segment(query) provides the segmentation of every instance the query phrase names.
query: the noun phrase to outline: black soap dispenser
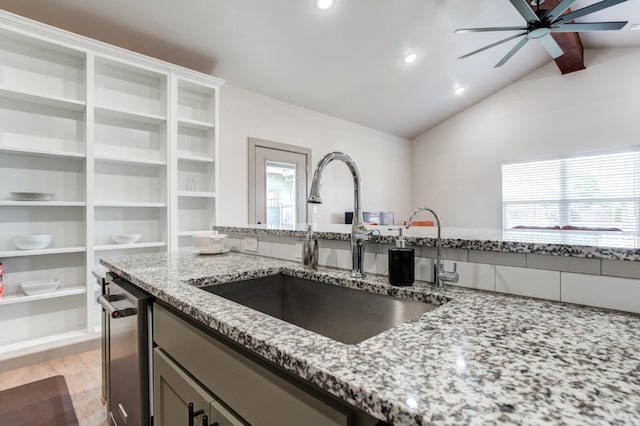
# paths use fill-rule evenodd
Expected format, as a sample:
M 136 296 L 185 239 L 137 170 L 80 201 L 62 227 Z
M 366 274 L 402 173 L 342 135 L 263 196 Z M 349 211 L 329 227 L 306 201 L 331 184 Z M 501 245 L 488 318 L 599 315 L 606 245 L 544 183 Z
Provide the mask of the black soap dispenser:
M 390 284 L 397 286 L 409 286 L 413 284 L 414 280 L 414 272 L 415 268 L 414 259 L 414 248 L 406 248 L 406 241 L 403 234 L 404 227 L 399 227 L 399 235 L 396 241 L 396 247 L 388 250 L 388 258 L 389 280 Z

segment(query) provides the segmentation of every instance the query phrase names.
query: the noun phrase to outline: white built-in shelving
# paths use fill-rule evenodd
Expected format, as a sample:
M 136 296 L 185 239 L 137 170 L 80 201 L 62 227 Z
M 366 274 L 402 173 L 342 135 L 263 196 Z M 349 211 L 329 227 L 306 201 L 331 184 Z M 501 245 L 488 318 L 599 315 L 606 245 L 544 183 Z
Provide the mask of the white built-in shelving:
M 174 250 L 190 243 L 193 234 L 211 229 L 217 215 L 218 100 L 222 80 L 78 36 L 0 11 L 0 183 L 0 261 L 4 263 L 5 292 L 0 301 L 0 319 L 4 331 L 0 337 L 0 359 L 28 349 L 81 340 L 99 330 L 99 309 L 95 300 L 99 291 L 91 272 L 99 263 L 101 257 Z M 52 234 L 52 242 L 48 247 L 37 250 L 19 250 L 13 243 L 13 237 L 22 234 Z M 57 278 L 61 285 L 52 293 L 27 297 L 20 289 L 20 282 Z M 37 192 L 55 194 L 52 200 L 16 201 L 10 192 Z M 141 239 L 132 244 L 116 244 L 112 237 L 119 234 L 141 234 Z
M 176 78 L 174 87 L 176 91 L 174 94 L 177 98 L 177 111 L 175 123 L 177 146 L 176 164 L 177 176 L 177 185 L 174 202 L 177 206 L 177 214 L 174 219 L 177 230 L 177 247 L 190 247 L 192 243 L 191 236 L 211 228 L 215 223 L 218 206 L 216 198 L 219 171 L 215 164 L 218 157 L 218 131 L 217 122 L 218 100 L 216 88 L 196 83 L 187 79 Z

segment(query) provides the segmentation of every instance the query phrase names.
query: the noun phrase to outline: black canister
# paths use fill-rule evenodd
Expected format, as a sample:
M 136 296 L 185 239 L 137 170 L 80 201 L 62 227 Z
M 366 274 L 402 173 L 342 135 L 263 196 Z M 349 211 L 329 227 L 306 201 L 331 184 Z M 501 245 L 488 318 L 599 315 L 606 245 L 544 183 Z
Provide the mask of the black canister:
M 399 230 L 399 236 L 396 242 L 396 247 L 388 250 L 388 258 L 389 280 L 390 284 L 397 286 L 409 286 L 413 284 L 414 278 L 415 265 L 414 260 L 415 256 L 413 248 L 407 248 L 403 234 L 403 230 L 402 226 Z

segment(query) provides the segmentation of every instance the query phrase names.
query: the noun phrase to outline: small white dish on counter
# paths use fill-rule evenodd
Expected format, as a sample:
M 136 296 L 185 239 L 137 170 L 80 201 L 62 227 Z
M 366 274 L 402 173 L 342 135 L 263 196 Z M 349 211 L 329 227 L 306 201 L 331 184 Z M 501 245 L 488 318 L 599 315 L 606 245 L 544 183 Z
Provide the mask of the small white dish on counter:
M 200 254 L 216 254 L 223 253 L 225 249 L 224 246 L 224 242 L 228 236 L 226 234 L 208 233 L 206 234 L 196 234 L 192 236 L 193 241 L 196 249 Z
M 10 193 L 14 200 L 19 201 L 51 201 L 55 197 L 55 193 L 50 193 L 28 192 L 12 192 Z
M 52 234 L 27 234 L 23 235 L 17 235 L 12 238 L 14 244 L 18 249 L 23 250 L 33 250 L 44 249 L 48 247 L 51 243 L 52 239 Z
M 50 293 L 56 290 L 59 285 L 59 280 L 55 278 L 51 279 L 45 280 L 40 280 L 26 281 L 21 283 L 21 287 L 24 293 L 31 296 Z
M 141 239 L 141 234 L 120 234 L 112 236 L 113 241 L 117 243 L 118 244 L 132 244 L 136 242 Z
M 213 251 L 204 251 L 196 249 L 193 250 L 194 255 L 195 254 L 202 255 L 213 255 L 226 253 L 230 252 L 230 249 L 226 249 L 222 248 L 224 249 Z

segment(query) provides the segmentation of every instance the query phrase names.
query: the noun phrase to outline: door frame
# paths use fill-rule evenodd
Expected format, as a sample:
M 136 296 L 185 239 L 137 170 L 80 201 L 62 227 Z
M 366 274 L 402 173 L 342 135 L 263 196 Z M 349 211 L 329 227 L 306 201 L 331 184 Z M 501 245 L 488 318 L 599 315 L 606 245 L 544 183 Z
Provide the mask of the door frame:
M 308 193 L 309 187 L 309 175 L 312 150 L 309 148 L 250 137 L 248 137 L 248 223 L 253 225 L 256 221 L 255 211 L 256 205 L 255 199 L 256 195 L 255 181 L 256 159 L 256 148 L 259 147 L 304 155 L 306 159 L 304 172 L 306 177 L 306 182 L 305 193 Z M 305 208 L 304 221 L 308 222 L 308 212 Z

